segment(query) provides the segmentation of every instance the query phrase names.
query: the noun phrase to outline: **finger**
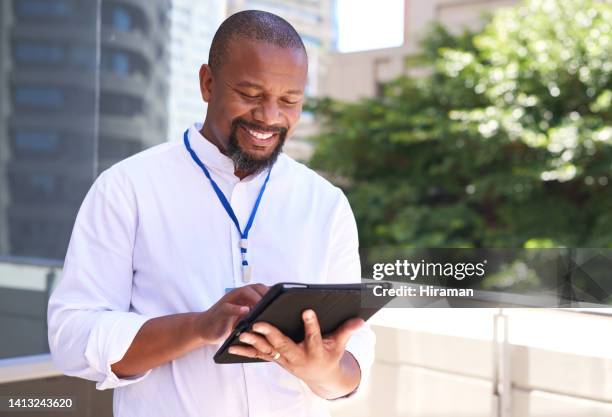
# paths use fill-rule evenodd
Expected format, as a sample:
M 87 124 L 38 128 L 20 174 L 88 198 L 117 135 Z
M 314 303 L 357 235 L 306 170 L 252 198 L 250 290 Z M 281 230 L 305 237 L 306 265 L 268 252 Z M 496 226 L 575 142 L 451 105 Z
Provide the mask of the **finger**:
M 260 283 L 255 283 L 257 284 L 252 284 L 251 286 L 259 295 L 263 297 L 267 292 L 269 289 L 269 287 L 265 285 Z
M 230 316 L 243 316 L 247 314 L 250 310 L 248 306 L 226 302 L 222 304 L 221 309 L 224 314 Z
M 261 298 L 261 296 L 251 288 L 246 286 L 244 287 L 236 288 L 224 295 L 221 299 L 222 301 L 227 302 L 251 306 L 255 305 Z
M 253 325 L 253 331 L 254 331 L 265 336 L 268 342 L 271 344 L 275 351 L 279 352 L 287 361 L 291 362 L 297 359 L 299 355 L 300 349 L 293 341 L 282 333 L 275 327 L 265 322 L 258 322 Z
M 233 346 L 228 349 L 228 352 L 231 354 L 243 356 L 251 358 L 257 358 L 265 360 L 269 360 L 268 358 L 260 357 L 258 355 L 264 356 L 253 347 L 249 346 Z
M 234 295 L 237 302 L 251 306 L 254 306 L 263 297 L 251 286 L 246 286 L 233 290 L 237 292 Z
M 320 327 L 317 317 L 313 310 L 309 309 L 302 312 L 302 318 L 304 322 L 305 337 L 304 341 L 306 346 L 306 349 L 310 352 L 320 352 L 322 345 L 322 339 Z
M 360 318 L 354 318 L 346 321 L 336 330 L 331 334 L 330 333 L 329 338 L 334 339 L 337 344 L 344 349 L 351 335 L 365 324 L 364 320 Z
M 288 367 L 289 364 L 285 358 L 281 355 L 278 359 L 274 359 L 272 355 L 266 355 L 254 348 L 250 346 L 233 346 L 228 349 L 228 353 L 243 356 L 251 358 L 255 358 L 270 362 L 274 362 L 278 363 L 281 367 Z M 274 355 L 277 352 L 273 352 Z
M 231 303 L 223 303 L 220 308 L 221 312 L 218 318 L 219 322 L 225 322 L 228 327 L 234 328 L 237 322 L 249 313 L 249 307 Z
M 250 345 L 263 354 L 267 356 L 274 356 L 275 351 L 271 344 L 269 343 L 265 337 L 249 332 L 244 332 L 239 336 L 239 340 L 242 342 Z

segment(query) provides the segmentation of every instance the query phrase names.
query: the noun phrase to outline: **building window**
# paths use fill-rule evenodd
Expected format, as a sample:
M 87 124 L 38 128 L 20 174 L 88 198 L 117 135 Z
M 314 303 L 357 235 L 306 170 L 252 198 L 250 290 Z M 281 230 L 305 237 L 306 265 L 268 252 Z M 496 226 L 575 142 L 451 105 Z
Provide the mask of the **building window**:
M 21 0 L 16 3 L 15 8 L 17 16 L 24 17 L 62 17 L 70 15 L 72 11 L 72 9 L 66 0 Z
M 29 63 L 49 63 L 56 64 L 61 62 L 64 58 L 64 49 L 56 45 L 43 44 L 34 42 L 20 42 L 16 44 L 14 49 L 15 59 L 20 62 Z
M 165 9 L 160 9 L 158 13 L 158 23 L 160 28 L 163 28 L 167 26 L 169 21 L 169 10 L 164 8 Z
M 58 149 L 60 141 L 59 134 L 55 132 L 41 131 L 19 131 L 15 133 L 15 146 L 16 150 L 29 153 L 42 154 L 53 153 Z
M 129 58 L 127 54 L 123 52 L 117 52 L 112 55 L 112 72 L 118 75 L 125 76 L 129 75 Z
M 64 95 L 62 90 L 54 87 L 17 87 L 15 91 L 15 102 L 17 106 L 36 107 L 54 109 L 61 107 L 64 103 Z
M 124 116 L 125 117 L 130 117 L 140 115 L 144 112 L 144 103 L 143 99 L 139 97 L 135 97 L 123 94 L 107 93 L 103 93 L 100 98 L 100 112 L 103 114 Z
M 150 73 L 150 66 L 143 57 L 138 54 L 122 50 L 114 49 L 102 49 L 101 66 L 102 71 L 112 73 L 121 76 L 126 76 L 134 74 L 140 74 L 145 77 L 149 77 Z
M 82 69 L 88 69 L 93 70 L 96 66 L 96 54 L 95 45 L 89 46 L 74 46 L 70 48 L 70 54 L 69 52 L 71 66 Z
M 101 18 L 103 27 L 107 27 L 120 32 L 129 32 L 140 31 L 146 34 L 148 30 L 147 18 L 141 8 L 128 5 L 118 4 L 111 0 L 106 0 L 102 2 Z
M 38 173 L 30 175 L 30 184 L 32 191 L 37 193 L 41 193 L 46 196 L 49 196 L 54 194 L 56 187 L 56 183 L 55 178 L 48 174 L 44 173 Z
M 129 32 L 132 28 L 132 18 L 129 11 L 122 7 L 118 6 L 114 8 L 112 16 L 112 26 L 116 29 L 120 31 Z
M 131 61 L 131 57 L 127 52 L 119 51 L 103 51 L 102 56 L 102 60 L 101 65 L 103 70 L 121 76 L 128 76 L 130 73 L 132 68 Z

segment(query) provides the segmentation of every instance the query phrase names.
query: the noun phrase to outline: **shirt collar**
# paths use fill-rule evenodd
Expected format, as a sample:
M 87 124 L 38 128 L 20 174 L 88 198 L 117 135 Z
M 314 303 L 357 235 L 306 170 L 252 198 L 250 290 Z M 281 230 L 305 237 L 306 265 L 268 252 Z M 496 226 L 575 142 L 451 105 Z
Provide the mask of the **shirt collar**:
M 240 181 L 234 174 L 234 164 L 232 160 L 221 152 L 216 146 L 203 136 L 200 132 L 202 128 L 203 123 L 194 123 L 189 129 L 188 135 L 191 148 L 195 151 L 199 158 L 207 168 L 211 168 L 229 174 L 238 181 Z M 267 169 L 254 175 L 250 175 L 241 180 L 241 182 L 250 182 L 257 178 L 263 177 L 267 175 Z M 279 160 L 284 156 L 282 152 L 278 159 L 275 163 L 275 167 L 279 165 Z M 278 167 L 273 170 L 278 172 Z
M 190 128 L 188 133 L 190 145 L 200 159 L 207 167 L 211 167 L 224 172 L 228 172 L 234 175 L 234 165 L 232 160 L 222 153 L 220 151 L 217 147 L 203 136 L 200 132 L 202 125 L 201 123 L 195 123 Z

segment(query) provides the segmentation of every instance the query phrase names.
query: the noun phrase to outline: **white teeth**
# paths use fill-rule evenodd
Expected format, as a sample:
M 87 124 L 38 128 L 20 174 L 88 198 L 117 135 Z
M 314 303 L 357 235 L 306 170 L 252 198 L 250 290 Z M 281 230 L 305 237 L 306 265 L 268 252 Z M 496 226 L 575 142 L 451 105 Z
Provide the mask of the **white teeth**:
M 275 133 L 263 133 L 255 131 L 248 129 L 245 130 L 249 131 L 247 132 L 258 139 L 264 140 L 267 139 L 271 138 L 274 134 Z

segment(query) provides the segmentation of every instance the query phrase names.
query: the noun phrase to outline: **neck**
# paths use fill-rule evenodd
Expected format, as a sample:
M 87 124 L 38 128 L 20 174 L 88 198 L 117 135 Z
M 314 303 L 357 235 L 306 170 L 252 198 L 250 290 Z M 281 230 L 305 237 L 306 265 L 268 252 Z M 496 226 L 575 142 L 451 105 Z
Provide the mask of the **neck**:
M 220 141 L 217 140 L 208 127 L 208 124 L 205 122 L 199 132 L 205 139 L 217 147 L 222 154 L 228 156 L 227 153 L 226 147 L 222 145 Z M 241 180 L 248 176 L 254 172 L 248 172 L 237 169 L 236 168 L 233 174 Z
M 199 132 L 205 139 L 217 147 L 221 153 L 227 156 L 227 154 L 226 147 L 222 145 L 222 143 L 215 138 L 211 131 L 208 127 L 208 124 L 205 122 Z

